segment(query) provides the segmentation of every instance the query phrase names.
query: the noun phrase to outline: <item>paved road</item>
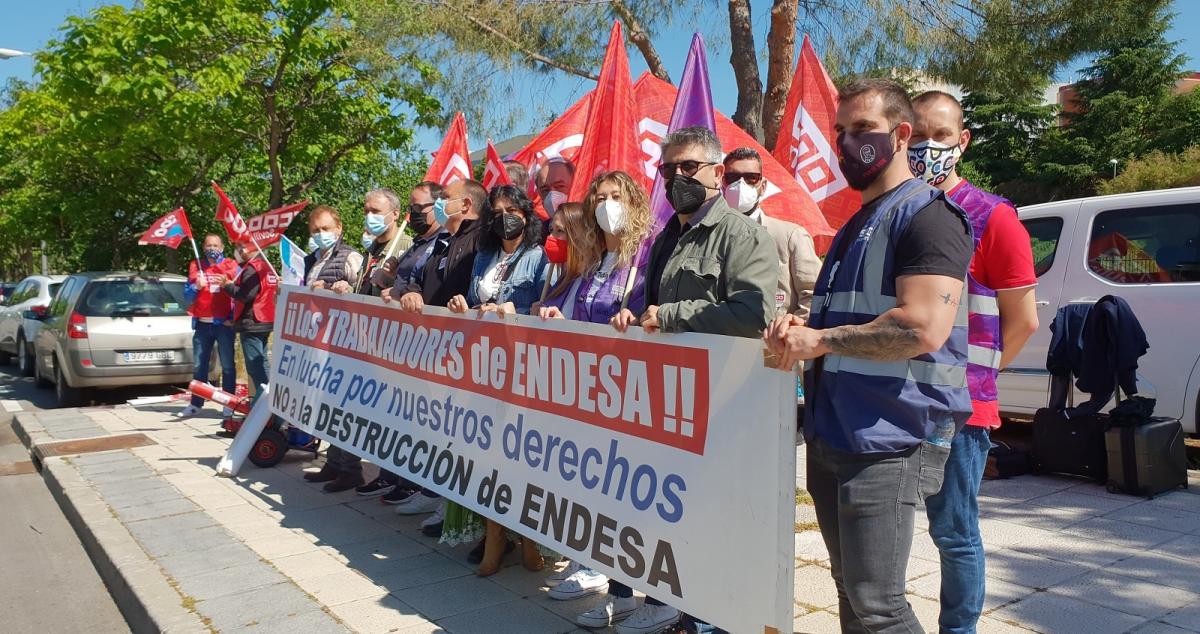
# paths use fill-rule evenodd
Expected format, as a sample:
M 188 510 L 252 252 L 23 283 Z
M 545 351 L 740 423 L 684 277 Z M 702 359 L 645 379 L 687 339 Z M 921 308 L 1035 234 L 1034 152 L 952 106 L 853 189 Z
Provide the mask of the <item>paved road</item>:
M 47 488 L 40 474 L 31 471 L 28 453 L 12 431 L 9 413 L 18 407 L 26 411 L 55 407 L 53 390 L 36 390 L 31 380 L 14 375 L 14 366 L 0 366 L 0 462 L 0 571 L 0 630 L 7 633 L 78 632 L 119 633 L 129 630 L 74 532 Z M 28 473 L 3 474 L 28 470 Z

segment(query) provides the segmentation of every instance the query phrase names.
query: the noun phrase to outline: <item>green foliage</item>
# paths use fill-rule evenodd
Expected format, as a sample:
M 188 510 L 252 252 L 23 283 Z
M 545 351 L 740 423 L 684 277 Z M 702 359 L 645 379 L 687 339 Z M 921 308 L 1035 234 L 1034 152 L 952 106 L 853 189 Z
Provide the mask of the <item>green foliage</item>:
M 1195 145 L 1178 154 L 1169 154 L 1159 151 L 1155 151 L 1126 165 L 1116 178 L 1101 182 L 1097 188 L 1099 194 L 1111 194 L 1183 187 L 1200 186 L 1200 145 Z
M 43 237 L 51 244 L 56 269 L 172 266 L 175 254 L 158 247 L 135 247 L 137 237 L 156 217 L 177 206 L 187 207 L 196 232 L 216 229 L 209 180 L 222 182 L 245 216 L 319 194 L 338 196 L 336 203 L 360 208 L 346 188 L 396 176 L 392 161 L 408 157 L 413 125 L 437 122 L 441 106 L 424 88 L 436 73 L 431 66 L 409 57 L 394 57 L 384 44 L 356 31 L 357 9 L 345 0 L 147 0 L 133 10 L 113 5 L 67 21 L 60 38 L 37 57 L 38 86 L 31 88 L 16 86 L 7 91 L 8 108 L 0 113 L 0 241 L 17 245 L 15 253 L 0 253 L 0 264 L 31 261 L 26 246 Z

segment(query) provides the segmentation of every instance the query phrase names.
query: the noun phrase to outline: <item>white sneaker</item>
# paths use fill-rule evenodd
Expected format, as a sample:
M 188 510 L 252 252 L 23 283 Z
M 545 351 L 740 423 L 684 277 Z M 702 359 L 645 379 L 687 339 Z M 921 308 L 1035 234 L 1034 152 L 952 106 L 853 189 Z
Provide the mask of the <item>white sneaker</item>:
M 589 628 L 606 628 L 630 616 L 638 607 L 637 600 L 633 597 L 618 598 L 610 595 L 605 603 L 577 616 L 576 623 L 581 626 Z
M 445 500 L 441 498 L 434 498 L 441 500 L 441 503 L 433 514 L 421 522 L 421 528 L 426 528 L 442 522 L 444 521 L 446 506 Z
M 396 505 L 396 513 L 400 515 L 416 515 L 434 512 L 438 510 L 443 501 L 441 497 L 429 497 L 418 491 Z
M 678 609 L 665 605 L 658 605 L 644 604 L 632 613 L 623 621 L 615 626 L 616 634 L 652 634 L 662 631 L 679 620 L 680 614 Z
M 569 560 L 566 566 L 561 570 L 546 577 L 544 582 L 547 587 L 553 588 L 560 584 L 580 569 L 581 565 L 577 561 Z
M 608 586 L 608 576 L 590 569 L 581 568 L 564 580 L 549 590 L 548 594 L 549 598 L 557 600 L 571 600 L 606 591 Z
M 182 418 L 192 417 L 201 411 L 201 408 L 193 405 L 189 404 L 181 411 L 176 414 L 177 417 Z

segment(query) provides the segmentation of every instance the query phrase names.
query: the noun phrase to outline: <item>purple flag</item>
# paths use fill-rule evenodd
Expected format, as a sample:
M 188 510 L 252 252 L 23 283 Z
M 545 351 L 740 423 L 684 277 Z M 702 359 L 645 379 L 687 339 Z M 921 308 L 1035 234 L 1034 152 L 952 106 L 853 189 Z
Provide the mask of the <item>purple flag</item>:
M 716 132 L 716 127 L 704 43 L 700 34 L 695 32 L 691 45 L 668 127 L 668 134 L 683 128 L 702 126 Z M 675 214 L 674 210 L 666 198 L 664 182 L 661 175 L 656 174 L 652 189 L 650 207 L 652 215 L 652 227 L 651 234 L 643 245 L 638 258 L 639 265 L 644 267 L 653 241 Z

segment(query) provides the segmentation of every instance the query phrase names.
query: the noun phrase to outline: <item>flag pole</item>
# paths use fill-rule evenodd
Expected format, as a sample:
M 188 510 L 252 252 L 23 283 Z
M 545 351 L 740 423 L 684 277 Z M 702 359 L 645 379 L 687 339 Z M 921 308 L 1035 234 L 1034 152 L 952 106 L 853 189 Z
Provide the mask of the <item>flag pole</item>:
M 280 279 L 280 275 L 273 265 L 268 255 L 262 253 L 262 248 L 258 243 L 252 232 L 248 230 L 247 234 L 249 235 L 251 241 L 254 245 L 259 255 L 263 255 L 263 258 L 267 263 L 272 273 L 277 277 L 275 278 Z

